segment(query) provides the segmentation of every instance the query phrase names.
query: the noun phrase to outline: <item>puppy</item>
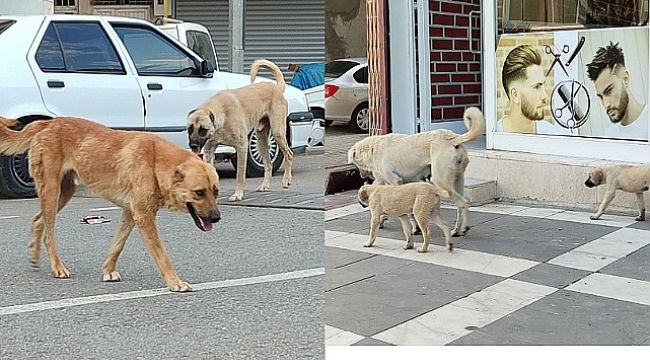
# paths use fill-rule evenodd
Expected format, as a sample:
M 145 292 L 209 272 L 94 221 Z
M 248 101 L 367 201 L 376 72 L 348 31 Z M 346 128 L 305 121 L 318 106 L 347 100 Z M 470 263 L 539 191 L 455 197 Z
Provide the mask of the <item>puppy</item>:
M 440 195 L 448 197 L 448 192 L 438 188 L 434 184 L 423 182 L 417 182 L 398 186 L 386 185 L 363 185 L 358 192 L 358 198 L 361 205 L 370 208 L 371 216 L 371 227 L 368 240 L 364 247 L 371 247 L 374 243 L 382 214 L 399 217 L 406 240 L 405 249 L 412 249 L 414 244 L 408 215 L 412 215 L 422 231 L 423 237 L 423 245 L 417 252 L 426 252 L 432 237 L 429 228 L 429 218 L 432 218 L 434 222 L 444 233 L 447 248 L 452 252 L 453 246 L 450 229 L 440 216 Z
M 288 103 L 284 97 L 285 83 L 282 72 L 276 65 L 267 60 L 256 60 L 250 70 L 251 84 L 234 90 L 224 90 L 210 98 L 189 114 L 187 121 L 187 130 L 189 138 L 189 146 L 197 155 L 205 145 L 204 160 L 213 165 L 216 147 L 220 144 L 234 146 L 237 155 L 236 178 L 236 189 L 229 201 L 242 201 L 244 191 L 249 134 L 255 130 L 259 147 L 264 163 L 264 178 L 256 191 L 269 191 L 272 173 L 272 167 L 268 137 L 272 134 L 284 156 L 285 165 L 282 183 L 285 189 L 290 185 L 292 178 L 292 169 L 293 153 L 288 144 L 287 137 L 287 129 Z M 274 74 L 277 83 L 267 82 L 253 83 L 261 66 L 267 68 Z
M 463 196 L 464 188 L 464 173 L 469 161 L 464 143 L 475 140 L 483 134 L 485 127 L 485 121 L 482 113 L 478 108 L 470 107 L 464 111 L 464 120 L 468 131 L 463 134 L 457 134 L 451 131 L 443 129 L 410 135 L 400 134 L 390 134 L 367 137 L 353 145 L 348 152 L 348 162 L 353 164 L 359 168 L 361 173 L 373 178 L 376 184 L 399 185 L 428 179 L 440 189 L 447 191 L 458 208 L 456 224 L 452 232 L 453 236 L 462 236 L 469 230 L 468 221 L 468 200 Z
M 603 200 L 595 214 L 589 217 L 593 220 L 599 219 L 603 213 L 613 200 L 618 189 L 627 192 L 636 194 L 636 199 L 639 215 L 634 219 L 638 221 L 645 221 L 645 206 L 643 193 L 649 190 L 650 186 L 650 165 L 615 165 L 606 167 L 597 167 L 590 172 L 587 180 L 585 181 L 585 185 L 590 188 L 605 184 L 607 185 L 606 191 Z

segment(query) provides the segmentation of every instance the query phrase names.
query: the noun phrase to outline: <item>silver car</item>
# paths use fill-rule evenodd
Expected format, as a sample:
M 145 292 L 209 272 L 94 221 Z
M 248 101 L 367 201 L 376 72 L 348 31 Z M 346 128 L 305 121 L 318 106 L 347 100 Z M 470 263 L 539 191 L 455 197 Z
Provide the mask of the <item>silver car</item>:
M 325 64 L 325 124 L 329 125 L 333 122 L 344 122 L 348 123 L 351 129 L 359 133 L 369 133 L 368 77 L 368 64 L 366 58 L 350 58 L 346 59 L 333 60 Z

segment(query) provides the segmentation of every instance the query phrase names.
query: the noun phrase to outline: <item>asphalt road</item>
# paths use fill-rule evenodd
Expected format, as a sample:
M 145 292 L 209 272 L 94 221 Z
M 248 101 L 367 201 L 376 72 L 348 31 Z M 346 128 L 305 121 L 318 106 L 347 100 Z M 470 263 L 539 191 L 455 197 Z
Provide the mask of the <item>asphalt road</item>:
M 27 245 L 30 235 L 31 218 L 38 207 L 38 199 L 0 200 L 0 244 L 2 248 L 0 299 L 0 358 L 23 359 L 35 358 L 158 359 L 184 358 L 211 359 L 324 359 L 323 239 L 324 227 L 322 205 L 323 183 L 323 155 L 298 155 L 294 163 L 294 183 L 290 189 L 281 189 L 281 172 L 274 176 L 270 194 L 254 193 L 260 179 L 248 179 L 244 197 L 256 199 L 233 205 L 224 200 L 221 204 L 222 219 L 209 234 L 199 231 L 189 215 L 160 211 L 158 219 L 159 231 L 179 276 L 194 286 L 195 292 L 182 294 L 169 293 L 152 259 L 145 250 L 137 229 L 130 237 L 117 265 L 123 282 L 101 283 L 101 264 L 109 247 L 120 212 L 101 199 L 83 196 L 75 197 L 57 218 L 57 242 L 59 253 L 72 274 L 70 279 L 53 279 L 49 273 L 49 260 L 43 248 L 41 268 L 32 268 L 27 259 Z M 223 197 L 227 198 L 234 189 L 234 172 L 229 164 L 218 165 Z M 102 215 L 110 219 L 111 223 L 91 225 L 78 223 L 82 217 L 89 214 Z

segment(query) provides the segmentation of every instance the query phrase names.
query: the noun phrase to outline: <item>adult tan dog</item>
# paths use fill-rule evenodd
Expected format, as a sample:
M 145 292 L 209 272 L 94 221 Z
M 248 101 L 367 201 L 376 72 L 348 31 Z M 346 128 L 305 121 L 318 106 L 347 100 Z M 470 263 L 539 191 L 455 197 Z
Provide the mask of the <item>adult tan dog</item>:
M 198 154 L 205 145 L 204 160 L 211 165 L 214 161 L 214 153 L 218 144 L 234 146 L 237 154 L 236 189 L 228 201 L 238 201 L 243 199 L 249 133 L 255 130 L 264 165 L 264 178 L 256 191 L 269 191 L 272 173 L 272 168 L 268 140 L 270 130 L 284 156 L 284 173 L 282 183 L 285 189 L 291 184 L 293 153 L 288 144 L 286 134 L 288 104 L 284 97 L 285 83 L 282 72 L 276 65 L 267 60 L 256 60 L 250 70 L 251 84 L 237 89 L 219 92 L 201 105 L 188 116 L 187 127 L 190 148 Z M 267 82 L 253 83 L 261 66 L 267 68 L 273 73 L 277 83 Z
M 118 131 L 84 119 L 62 117 L 49 121 L 36 121 L 29 124 L 21 131 L 13 131 L 5 126 L 12 124 L 4 121 L 0 129 L 0 153 L 11 155 L 29 151 L 29 169 L 40 199 L 41 209 L 33 218 L 32 237 L 29 247 L 29 258 L 33 265 L 40 264 L 40 243 L 42 239 L 50 259 L 52 273 L 55 278 L 68 278 L 70 273 L 60 258 L 55 243 L 55 215 L 69 202 L 76 190 L 76 179 L 93 192 L 122 208 L 121 220 L 102 269 L 103 281 L 112 282 L 122 280 L 116 269 L 116 263 L 133 228 L 137 225 L 144 239 L 144 243 L 155 261 L 169 289 L 176 292 L 191 291 L 191 286 L 178 277 L 158 233 L 155 221 L 157 212 L 162 207 L 175 211 L 189 213 L 197 226 L 204 231 L 210 231 L 214 223 L 221 219 L 217 200 L 219 185 L 219 178 L 214 168 L 202 161 L 192 153 L 170 143 L 158 136 L 140 132 Z
M 605 184 L 607 186 L 603 200 L 595 214 L 589 217 L 593 220 L 599 219 L 615 197 L 615 194 L 617 190 L 636 194 L 636 199 L 639 215 L 634 219 L 638 221 L 645 221 L 645 205 L 643 192 L 650 190 L 650 165 L 615 165 L 606 167 L 597 167 L 590 172 L 588 178 L 585 182 L 585 185 L 590 188 Z
M 468 223 L 468 201 L 463 197 L 464 185 L 464 173 L 469 161 L 466 148 L 463 144 L 476 139 L 483 134 L 485 127 L 484 117 L 480 110 L 472 106 L 464 111 L 464 121 L 468 131 L 461 135 L 443 129 L 410 135 L 400 134 L 388 134 L 368 137 L 358 142 L 348 150 L 348 162 L 357 166 L 362 174 L 368 175 L 378 184 L 396 185 L 426 180 L 430 178 L 431 182 L 444 191 L 449 193 L 458 208 L 456 224 L 452 232 L 453 236 L 464 235 L 469 228 Z
M 368 240 L 364 247 L 371 247 L 375 241 L 380 222 L 380 215 L 399 216 L 406 242 L 403 249 L 412 249 L 414 244 L 409 217 L 412 214 L 423 233 L 423 243 L 418 252 L 426 252 L 428 248 L 431 238 L 429 223 L 430 218 L 444 233 L 447 248 L 452 252 L 454 244 L 451 240 L 451 231 L 440 215 L 440 195 L 450 197 L 449 193 L 438 188 L 433 184 L 425 182 L 419 182 L 395 186 L 391 185 L 363 185 L 358 192 L 358 198 L 361 205 L 370 208 L 371 216 L 371 226 Z

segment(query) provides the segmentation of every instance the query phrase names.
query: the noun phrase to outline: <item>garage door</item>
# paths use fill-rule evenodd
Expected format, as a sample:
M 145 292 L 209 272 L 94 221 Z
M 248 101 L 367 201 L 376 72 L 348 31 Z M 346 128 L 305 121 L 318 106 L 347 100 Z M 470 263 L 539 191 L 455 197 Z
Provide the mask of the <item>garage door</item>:
M 290 74 L 287 69 L 288 63 L 299 63 L 320 62 L 324 61 L 324 22 L 325 0 L 246 0 L 245 21 L 245 71 L 249 71 L 249 66 L 255 59 L 266 58 L 278 64 L 285 74 Z M 220 66 L 227 71 L 228 61 L 228 0 L 195 0 L 191 1 L 183 0 L 177 0 L 175 7 L 176 18 L 183 20 L 201 23 L 210 29 L 218 53 Z

